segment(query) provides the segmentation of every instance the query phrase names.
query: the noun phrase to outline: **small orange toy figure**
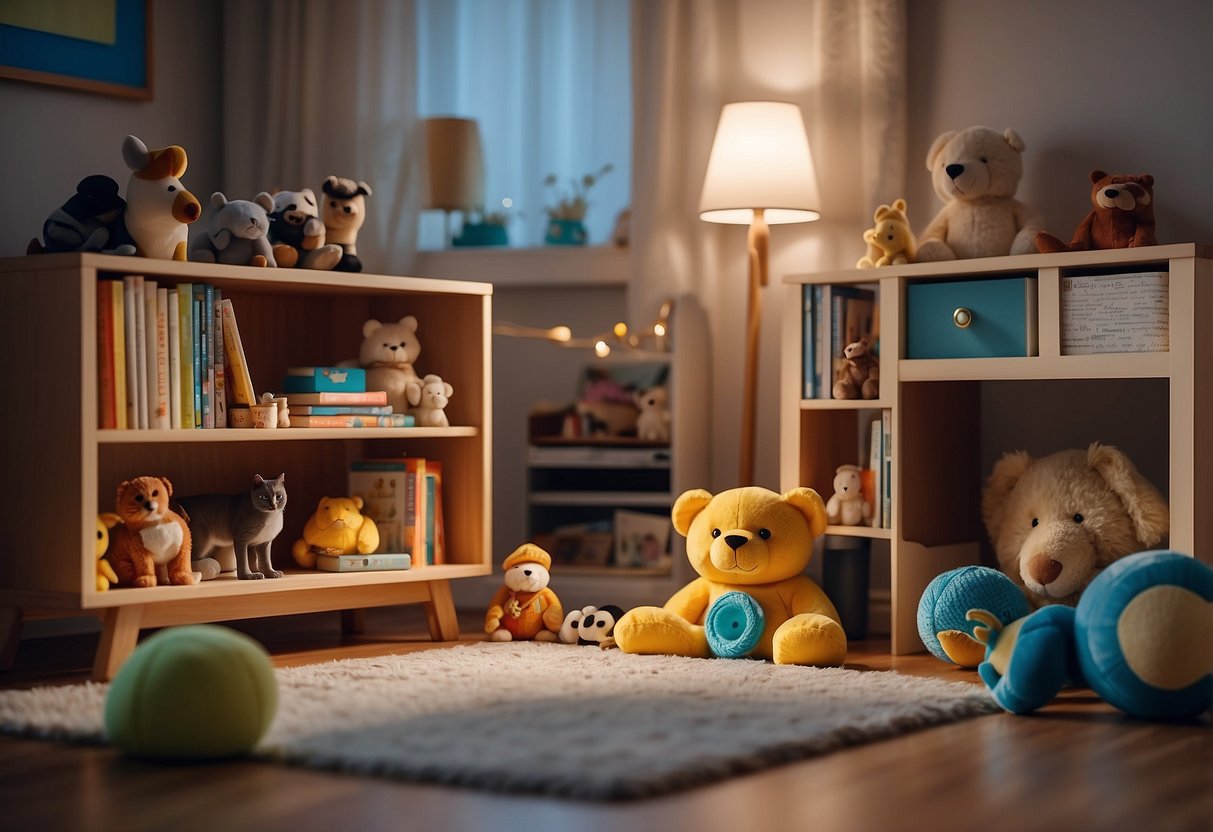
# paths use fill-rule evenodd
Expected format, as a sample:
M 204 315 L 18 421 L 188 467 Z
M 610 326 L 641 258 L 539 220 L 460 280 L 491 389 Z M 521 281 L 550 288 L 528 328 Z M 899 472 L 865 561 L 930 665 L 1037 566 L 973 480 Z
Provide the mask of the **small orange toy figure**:
M 551 559 L 548 553 L 534 544 L 527 543 L 519 547 L 503 561 L 504 585 L 497 591 L 488 608 L 485 619 L 485 630 L 491 641 L 530 640 L 556 642 L 564 615 L 561 603 L 555 593 L 549 588 Z

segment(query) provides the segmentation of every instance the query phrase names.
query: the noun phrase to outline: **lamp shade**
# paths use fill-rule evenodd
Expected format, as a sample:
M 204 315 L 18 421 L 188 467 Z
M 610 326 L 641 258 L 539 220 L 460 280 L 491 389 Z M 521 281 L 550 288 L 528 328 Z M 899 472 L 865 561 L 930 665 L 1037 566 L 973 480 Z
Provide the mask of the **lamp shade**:
M 468 211 L 482 208 L 484 203 L 484 164 L 478 124 L 475 120 L 449 117 L 437 117 L 425 119 L 427 186 L 424 207 L 432 209 Z
M 699 207 L 701 220 L 720 223 L 750 224 L 754 209 L 763 209 L 767 224 L 805 222 L 820 219 L 819 197 L 813 164 L 800 109 L 797 105 L 785 102 L 762 101 L 727 104 L 722 110 L 709 159 Z

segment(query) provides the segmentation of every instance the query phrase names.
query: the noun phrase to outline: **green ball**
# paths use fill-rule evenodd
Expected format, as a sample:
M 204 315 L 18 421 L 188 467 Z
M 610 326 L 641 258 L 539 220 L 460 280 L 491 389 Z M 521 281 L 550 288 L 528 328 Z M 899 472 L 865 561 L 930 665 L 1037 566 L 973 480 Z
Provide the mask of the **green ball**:
M 113 679 L 106 699 L 105 724 L 109 741 L 130 755 L 158 759 L 197 760 L 223 758 L 250 752 L 268 728 L 277 708 L 277 687 L 273 667 L 264 648 L 248 636 L 221 626 L 198 625 L 170 628 L 157 633 L 138 646 Z

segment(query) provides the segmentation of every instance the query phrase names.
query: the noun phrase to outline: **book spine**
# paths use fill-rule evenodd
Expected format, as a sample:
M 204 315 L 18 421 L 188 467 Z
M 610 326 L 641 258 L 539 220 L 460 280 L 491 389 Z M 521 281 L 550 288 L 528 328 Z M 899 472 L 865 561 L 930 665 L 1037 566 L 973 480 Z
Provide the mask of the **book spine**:
M 335 572 L 401 570 L 410 569 L 412 558 L 408 553 L 393 553 L 379 554 L 373 553 L 365 555 L 317 555 L 316 569 Z
M 235 402 L 247 405 L 256 404 L 254 389 L 233 306 L 230 299 L 225 299 L 219 304 L 224 328 L 224 347 L 227 361 L 231 368 L 231 379 L 234 398 Z
M 128 414 L 126 357 L 127 355 L 125 327 L 125 287 L 123 281 L 113 280 L 111 288 L 111 314 L 114 334 L 113 343 L 115 416 L 116 428 L 125 429 L 129 427 Z
M 891 528 L 892 510 L 892 447 L 891 410 L 885 408 L 882 412 L 882 489 L 882 528 Z
M 421 458 L 412 458 L 405 461 L 408 472 L 406 478 L 411 494 L 406 496 L 406 503 L 411 495 L 412 511 L 406 513 L 406 538 L 411 533 L 411 551 L 415 554 L 414 567 L 426 566 L 425 553 L 426 549 L 425 526 L 426 507 L 425 494 L 425 460 Z
M 352 414 L 322 415 L 297 415 L 292 411 L 291 418 L 291 427 L 308 428 L 367 428 L 380 427 L 385 428 L 412 427 L 415 422 L 415 417 L 405 414 L 372 415 Z
M 194 354 L 192 284 L 184 283 L 178 285 L 179 325 L 181 370 L 180 427 L 186 429 L 194 429 Z
M 156 309 L 157 281 L 144 279 L 145 326 L 145 405 L 147 419 L 144 428 L 153 429 L 158 428 L 157 411 L 157 315 Z
M 813 344 L 813 286 L 805 283 L 802 287 L 802 303 L 803 307 L 802 326 L 802 396 L 807 399 L 816 397 L 815 382 L 815 368 Z
M 830 300 L 830 285 L 817 285 L 814 300 L 816 330 L 818 338 L 817 361 L 817 388 L 823 398 L 830 398 L 832 393 L 832 383 L 830 361 L 830 339 L 828 311 Z
M 221 289 L 215 288 L 215 305 L 213 309 L 216 348 L 215 353 L 215 422 L 217 428 L 227 428 L 226 357 L 226 351 L 223 333 L 224 329 L 221 312 L 218 306 L 222 299 Z
M 442 465 L 440 461 L 426 460 L 427 477 L 432 473 L 434 480 L 433 498 L 434 502 L 433 549 L 433 563 L 440 565 L 446 563 L 445 523 L 444 525 Z
M 169 372 L 167 308 L 167 288 L 158 288 L 156 293 L 156 418 L 154 426 L 158 429 L 168 429 L 172 426 L 169 405 L 169 393 L 170 387 Z
M 167 303 L 169 390 L 169 410 L 170 428 L 179 429 L 182 421 L 181 408 L 182 401 L 181 392 L 180 312 L 179 307 L 179 291 L 175 288 L 167 292 Z
M 882 474 L 883 470 L 883 429 L 882 418 L 872 420 L 870 427 L 870 440 L 868 466 L 873 478 L 872 493 L 864 496 L 870 496 L 871 514 L 871 525 L 875 528 L 882 528 L 883 502 Z
M 123 277 L 123 296 L 126 354 L 126 376 L 127 380 L 126 401 L 127 425 L 128 429 L 138 429 L 138 374 L 137 370 L 138 352 L 136 344 L 137 317 L 135 307 L 136 290 L 134 276 Z
M 197 300 L 195 291 L 195 297 L 191 298 L 192 358 L 194 428 L 202 428 L 202 403 L 201 399 L 202 381 L 202 328 L 200 312 L 201 303 Z
M 140 429 L 148 429 L 147 386 L 148 379 L 147 372 L 146 305 L 144 293 L 144 282 L 142 276 L 136 276 L 134 306 L 136 326 L 135 331 L 137 386 L 136 396 L 137 418 L 136 426 Z
M 102 429 L 113 429 L 117 427 L 116 415 L 115 388 L 114 347 L 114 329 L 112 301 L 112 282 L 108 280 L 101 280 L 96 283 L 97 293 L 96 302 L 97 336 L 98 341 L 96 350 L 98 399 L 97 424 Z
M 214 411 L 215 353 L 213 302 L 213 286 L 209 284 L 203 284 L 203 296 L 202 301 L 206 332 L 204 344 L 206 348 L 204 398 L 204 427 L 212 430 L 215 426 Z
M 344 405 L 387 406 L 387 394 L 382 391 L 367 391 L 362 393 L 348 392 L 326 392 L 291 394 L 287 396 L 290 407 L 294 408 L 297 404 L 302 405 Z
M 291 415 L 353 415 L 374 416 L 389 415 L 393 412 L 390 406 L 327 405 L 307 405 L 289 404 Z
M 211 426 L 209 370 L 210 365 L 209 344 L 209 331 L 206 310 L 206 284 L 194 284 L 195 305 L 195 315 L 198 320 L 196 334 L 198 357 L 196 372 L 197 378 L 196 383 L 199 393 L 197 402 L 199 427 L 205 429 Z

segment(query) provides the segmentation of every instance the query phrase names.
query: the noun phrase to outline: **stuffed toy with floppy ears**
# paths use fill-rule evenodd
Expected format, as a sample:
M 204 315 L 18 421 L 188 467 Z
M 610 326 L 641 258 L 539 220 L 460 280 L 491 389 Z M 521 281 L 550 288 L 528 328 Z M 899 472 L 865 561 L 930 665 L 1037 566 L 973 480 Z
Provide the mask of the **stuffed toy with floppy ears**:
M 704 658 L 749 656 L 786 664 L 838 666 L 846 659 L 846 637 L 835 608 L 823 591 L 803 573 L 812 555 L 814 539 L 824 533 L 827 523 L 825 507 L 819 495 L 810 488 L 795 488 L 782 495 L 759 487 L 742 487 L 714 494 L 698 489 L 681 494 L 672 510 L 673 527 L 687 538 L 687 558 L 700 576 L 677 592 L 661 607 L 638 607 L 628 612 L 615 624 L 614 638 L 624 653 L 675 655 Z

